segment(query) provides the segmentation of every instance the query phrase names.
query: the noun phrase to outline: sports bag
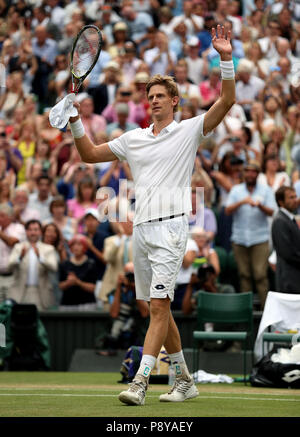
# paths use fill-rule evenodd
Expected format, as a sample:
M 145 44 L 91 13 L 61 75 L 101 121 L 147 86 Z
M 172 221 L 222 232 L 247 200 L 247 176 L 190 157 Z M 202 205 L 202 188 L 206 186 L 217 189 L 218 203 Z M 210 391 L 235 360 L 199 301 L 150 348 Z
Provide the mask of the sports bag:
M 263 357 L 253 368 L 252 373 L 250 376 L 250 382 L 252 386 L 257 387 L 291 388 L 300 388 L 300 364 L 273 362 L 271 359 L 272 355 L 282 348 L 282 346 L 275 346 L 272 350 Z
M 120 370 L 122 377 L 121 383 L 128 383 L 132 381 L 140 365 L 143 353 L 143 346 L 132 346 L 128 348 L 128 349 L 122 362 Z M 170 359 L 165 349 L 162 348 L 157 358 L 156 364 L 151 373 L 149 382 L 152 383 L 162 383 L 160 384 L 168 383 Z

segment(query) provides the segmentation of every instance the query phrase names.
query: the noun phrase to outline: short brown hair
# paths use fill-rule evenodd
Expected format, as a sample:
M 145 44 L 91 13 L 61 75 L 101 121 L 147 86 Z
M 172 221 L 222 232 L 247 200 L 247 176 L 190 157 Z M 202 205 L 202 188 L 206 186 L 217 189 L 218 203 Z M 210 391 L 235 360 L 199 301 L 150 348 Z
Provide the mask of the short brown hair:
M 52 214 L 53 211 L 53 207 L 62 207 L 66 208 L 66 204 L 65 200 L 63 196 L 58 196 L 54 197 L 49 206 L 49 209 Z
M 152 86 L 159 85 L 164 86 L 168 93 L 170 97 L 174 98 L 172 97 L 178 96 L 179 98 L 179 91 L 176 83 L 173 77 L 172 77 L 168 75 L 163 75 L 157 74 L 150 79 L 146 86 L 147 97 Z M 176 112 L 178 109 L 178 104 L 173 108 L 173 112 Z
M 288 191 L 293 191 L 294 193 L 295 189 L 293 187 L 287 186 L 282 186 L 276 191 L 275 196 L 275 198 L 278 206 L 281 206 L 280 203 L 285 201 L 285 193 Z
M 90 176 L 86 175 L 83 179 L 82 178 L 78 184 L 77 191 L 77 199 L 79 202 L 79 203 L 83 202 L 82 187 L 89 187 L 93 189 L 91 199 L 89 199 L 93 202 L 95 201 L 96 195 L 96 188 L 95 184 L 93 180 Z

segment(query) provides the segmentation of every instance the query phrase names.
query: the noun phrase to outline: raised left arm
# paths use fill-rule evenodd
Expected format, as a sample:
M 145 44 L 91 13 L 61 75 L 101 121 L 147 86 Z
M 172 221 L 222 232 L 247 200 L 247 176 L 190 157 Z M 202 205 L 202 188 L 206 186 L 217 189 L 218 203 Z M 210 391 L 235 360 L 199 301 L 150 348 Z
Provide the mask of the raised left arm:
M 222 85 L 221 94 L 217 101 L 215 102 L 207 112 L 204 117 L 203 133 L 205 135 L 216 127 L 218 126 L 235 102 L 235 80 L 234 77 L 231 79 L 222 80 Z M 213 27 L 212 32 L 212 43 L 214 47 L 220 55 L 222 61 L 232 61 L 232 47 L 230 41 L 230 32 L 229 30 L 225 36 L 225 30 L 223 26 L 217 25 L 217 33 Z

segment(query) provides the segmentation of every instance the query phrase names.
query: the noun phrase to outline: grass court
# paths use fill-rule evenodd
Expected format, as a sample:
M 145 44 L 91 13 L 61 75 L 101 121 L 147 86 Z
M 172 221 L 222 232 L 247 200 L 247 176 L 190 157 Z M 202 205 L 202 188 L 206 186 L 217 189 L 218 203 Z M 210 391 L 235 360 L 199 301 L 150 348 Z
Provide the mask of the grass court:
M 116 418 L 129 417 L 240 417 L 300 417 L 300 390 L 258 388 L 236 382 L 232 384 L 198 384 L 199 397 L 180 403 L 162 403 L 158 401 L 159 395 L 168 391 L 169 386 L 153 384 L 149 386 L 145 405 L 136 407 L 123 405 L 118 399 L 118 393 L 125 389 L 126 385 L 118 383 L 120 377 L 119 373 L 36 372 L 35 372 L 0 372 L 0 417 L 112 417 Z

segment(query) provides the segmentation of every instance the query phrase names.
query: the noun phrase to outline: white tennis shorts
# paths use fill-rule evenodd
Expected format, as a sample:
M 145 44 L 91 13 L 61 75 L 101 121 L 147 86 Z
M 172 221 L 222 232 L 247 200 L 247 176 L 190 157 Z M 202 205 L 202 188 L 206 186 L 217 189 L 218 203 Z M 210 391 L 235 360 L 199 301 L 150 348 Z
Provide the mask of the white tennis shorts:
M 164 298 L 169 297 L 172 302 L 174 298 L 174 289 L 179 270 L 182 265 L 183 259 L 185 253 L 188 234 L 188 217 L 185 215 L 161 221 L 147 222 L 134 226 L 133 233 L 133 257 L 135 277 L 136 295 L 137 299 L 148 301 L 152 298 Z

